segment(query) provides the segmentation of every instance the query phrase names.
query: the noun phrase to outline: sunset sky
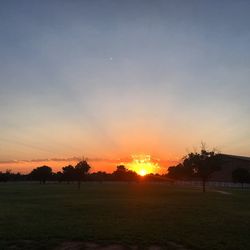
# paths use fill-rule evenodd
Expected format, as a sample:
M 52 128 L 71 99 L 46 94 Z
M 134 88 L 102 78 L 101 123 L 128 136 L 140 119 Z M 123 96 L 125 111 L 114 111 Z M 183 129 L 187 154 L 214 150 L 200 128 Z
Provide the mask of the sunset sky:
M 210 146 L 218 149 L 224 153 L 250 156 L 250 1 L 211 0 L 207 1 L 164 0 L 142 1 L 103 0 L 91 1 L 77 0 L 9 1 L 0 2 L 0 170 L 10 169 L 25 172 L 36 166 L 47 164 L 58 169 L 69 163 L 74 163 L 83 156 L 88 158 L 94 171 L 100 170 L 111 171 L 121 162 L 129 162 L 134 154 L 150 154 L 153 162 L 158 162 L 164 172 L 166 167 L 179 161 L 181 157 L 204 141 Z

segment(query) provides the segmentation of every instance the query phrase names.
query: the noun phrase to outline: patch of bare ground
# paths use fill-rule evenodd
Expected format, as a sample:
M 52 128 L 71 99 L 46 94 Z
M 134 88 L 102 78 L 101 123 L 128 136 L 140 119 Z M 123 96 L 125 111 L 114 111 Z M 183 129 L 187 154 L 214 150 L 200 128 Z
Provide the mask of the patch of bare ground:
M 129 246 L 124 246 L 116 244 L 103 245 L 99 245 L 95 243 L 73 242 L 64 242 L 58 247 L 54 250 L 137 250 L 141 249 L 150 250 L 162 250 L 166 249 L 173 250 L 186 250 L 188 249 L 183 246 L 174 242 L 170 242 L 169 241 L 168 246 L 162 247 L 164 246 L 152 245 L 147 247 Z
M 170 241 L 169 240 L 168 245 L 173 248 L 170 249 L 181 250 L 189 250 L 187 248 L 180 244 L 175 243 L 175 242 Z
M 149 246 L 148 249 L 149 250 L 162 250 L 163 248 L 159 246 L 151 245 L 153 246 Z
M 228 195 L 232 195 L 232 193 L 224 191 L 218 190 L 215 191 L 221 194 Z
M 68 241 L 70 242 L 64 242 L 54 250 L 77 250 L 86 249 L 83 247 L 85 247 L 83 242 L 74 242 Z

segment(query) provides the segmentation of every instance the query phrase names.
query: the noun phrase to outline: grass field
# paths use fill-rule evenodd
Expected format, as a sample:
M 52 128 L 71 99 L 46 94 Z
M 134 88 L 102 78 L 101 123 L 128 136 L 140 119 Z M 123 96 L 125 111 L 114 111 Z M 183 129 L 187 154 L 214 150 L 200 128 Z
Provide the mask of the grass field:
M 228 190 L 233 194 L 229 195 L 209 191 L 205 194 L 195 189 L 173 187 L 161 184 L 84 183 L 80 191 L 76 190 L 76 185 L 58 184 L 50 184 L 42 185 L 34 183 L 0 184 L 0 249 L 68 249 L 63 247 L 64 242 L 93 242 L 101 245 L 120 244 L 124 246 L 136 246 L 140 249 L 147 249 L 150 245 L 153 250 L 158 246 L 164 249 L 204 249 L 208 250 L 217 249 L 245 250 L 250 248 L 250 190 Z M 72 249 L 80 249 L 72 246 Z

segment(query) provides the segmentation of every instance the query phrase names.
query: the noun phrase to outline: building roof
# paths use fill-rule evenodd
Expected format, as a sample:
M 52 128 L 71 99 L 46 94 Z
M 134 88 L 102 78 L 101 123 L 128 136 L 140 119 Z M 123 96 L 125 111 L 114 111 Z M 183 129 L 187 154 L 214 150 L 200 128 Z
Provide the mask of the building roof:
M 242 156 L 233 155 L 225 154 L 219 154 L 222 156 L 227 158 L 238 159 L 239 160 L 250 161 L 250 157 Z

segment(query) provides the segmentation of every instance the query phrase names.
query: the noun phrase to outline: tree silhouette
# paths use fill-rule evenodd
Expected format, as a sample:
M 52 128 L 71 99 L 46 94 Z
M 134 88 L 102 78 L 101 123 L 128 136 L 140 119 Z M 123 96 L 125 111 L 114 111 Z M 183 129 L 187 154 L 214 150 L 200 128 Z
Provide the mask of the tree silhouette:
M 0 172 L 0 181 L 5 182 L 9 181 L 10 180 L 12 175 L 14 175 L 11 170 L 8 169 L 4 172 L 6 173 Z
M 114 179 L 119 181 L 124 180 L 125 175 L 127 170 L 125 166 L 123 165 L 119 165 L 118 167 L 117 165 L 117 169 L 113 172 Z
M 79 162 L 75 167 L 75 173 L 78 184 L 78 189 L 80 189 L 81 185 L 81 183 L 84 179 L 86 176 L 86 175 L 89 171 L 91 167 L 90 166 L 87 162 L 86 160 L 83 160 Z
M 76 173 L 75 168 L 71 165 L 67 165 L 69 166 L 66 166 L 62 168 L 63 172 L 62 175 L 63 173 L 63 180 L 67 181 L 68 184 L 70 181 L 74 181 L 76 178 Z
M 241 184 L 243 189 L 244 186 L 244 183 L 246 183 L 250 181 L 250 175 L 247 169 L 243 168 L 239 168 L 235 169 L 232 173 L 232 178 L 234 182 L 242 183 Z
M 187 173 L 188 172 L 192 173 L 193 176 L 201 178 L 203 187 L 203 192 L 207 191 L 206 190 L 206 183 L 210 176 L 216 171 L 220 170 L 221 166 L 221 161 L 219 155 L 217 154 L 213 151 L 207 151 L 203 148 L 200 153 L 189 153 L 185 158 L 183 163 L 183 167 L 188 169 Z
M 168 168 L 168 172 L 167 177 L 175 179 L 182 179 L 182 180 L 187 178 L 188 176 L 189 178 L 192 174 L 192 170 L 189 168 L 188 168 L 181 163 L 176 166 L 172 166 Z
M 92 181 L 96 181 L 102 183 L 103 181 L 107 181 L 110 180 L 110 174 L 107 173 L 103 171 L 97 171 L 99 172 L 92 173 L 90 176 L 90 180 Z
M 40 181 L 40 183 L 41 183 L 45 184 L 48 179 L 52 176 L 52 169 L 50 167 L 46 166 L 40 166 L 42 167 L 38 167 L 32 170 L 32 173 L 31 171 L 30 175 L 32 179 Z
M 64 177 L 62 172 L 60 171 L 58 171 L 58 172 L 54 174 L 56 180 L 60 183 L 63 181 L 63 177 Z
M 115 181 L 136 181 L 138 180 L 138 176 L 136 172 L 129 170 L 123 165 L 119 165 L 115 171 L 114 171 L 112 175 L 113 175 Z

